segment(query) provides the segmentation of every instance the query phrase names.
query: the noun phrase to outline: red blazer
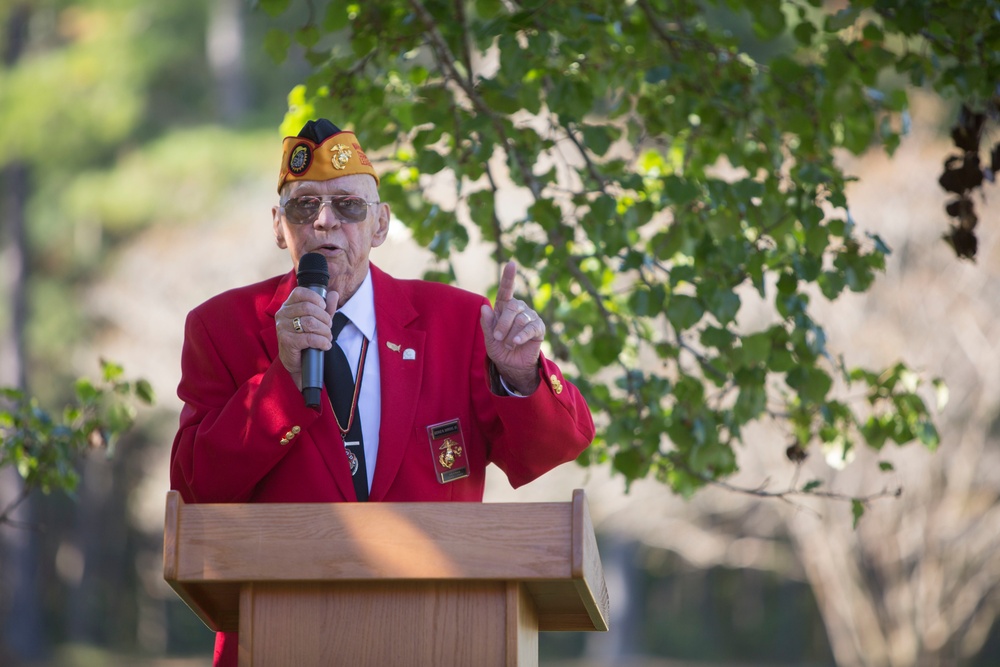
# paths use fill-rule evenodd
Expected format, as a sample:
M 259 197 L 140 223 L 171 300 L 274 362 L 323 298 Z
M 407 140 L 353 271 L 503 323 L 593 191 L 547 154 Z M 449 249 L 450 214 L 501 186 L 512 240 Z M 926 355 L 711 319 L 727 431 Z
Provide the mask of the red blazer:
M 578 456 L 593 439 L 594 429 L 588 405 L 555 365 L 543 357 L 540 364 L 541 385 L 527 398 L 495 396 L 489 388 L 486 354 L 479 319 L 483 297 L 442 284 L 396 279 L 372 266 L 381 384 L 381 416 L 379 449 L 370 496 L 371 501 L 482 501 L 487 463 L 497 464 L 515 488 Z M 223 293 L 194 309 L 186 320 L 179 396 L 184 404 L 171 455 L 170 484 L 189 503 L 248 502 L 336 502 L 357 500 L 342 442 L 325 389 L 319 412 L 309 408 L 278 357 L 274 316 L 297 282 L 294 272 Z M 438 481 L 426 427 L 457 418 L 461 426 L 470 470 L 469 477 L 443 484 Z M 215 665 L 236 665 L 236 636 L 218 633 Z M 402 350 L 413 349 L 415 359 L 405 359 Z M 391 350 L 385 342 L 399 344 L 400 351 Z
M 370 496 L 371 501 L 482 501 L 486 465 L 491 462 L 503 469 L 514 488 L 579 455 L 594 438 L 593 422 L 586 401 L 551 361 L 541 359 L 541 386 L 527 398 L 495 396 L 489 389 L 485 349 L 479 319 L 483 297 L 441 284 L 395 279 L 372 266 L 372 274 L 381 371 L 382 418 L 379 449 Z M 278 357 L 274 315 L 296 283 L 292 273 L 218 295 L 190 312 L 186 322 L 179 396 L 184 403 L 171 455 L 171 486 L 188 502 L 332 502 L 357 500 L 342 442 L 325 390 L 320 412 L 306 407 L 300 393 Z M 426 426 L 458 418 L 470 463 L 470 477 L 444 484 L 438 483 Z M 387 341 L 415 350 L 414 360 L 387 347 Z

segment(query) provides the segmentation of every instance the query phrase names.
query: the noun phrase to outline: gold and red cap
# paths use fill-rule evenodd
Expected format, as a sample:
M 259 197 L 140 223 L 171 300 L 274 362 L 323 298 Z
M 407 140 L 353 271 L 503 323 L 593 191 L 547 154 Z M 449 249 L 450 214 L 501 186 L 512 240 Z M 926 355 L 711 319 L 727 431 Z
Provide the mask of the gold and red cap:
M 298 136 L 285 137 L 283 141 L 283 152 L 278 184 L 278 193 L 286 183 L 302 180 L 317 181 L 324 181 L 355 174 L 366 174 L 372 176 L 378 185 L 379 178 L 369 159 L 362 149 L 355 134 L 350 131 L 342 131 L 331 124 L 327 126 L 338 131 L 322 138 L 306 130 L 313 124 L 311 120 Z

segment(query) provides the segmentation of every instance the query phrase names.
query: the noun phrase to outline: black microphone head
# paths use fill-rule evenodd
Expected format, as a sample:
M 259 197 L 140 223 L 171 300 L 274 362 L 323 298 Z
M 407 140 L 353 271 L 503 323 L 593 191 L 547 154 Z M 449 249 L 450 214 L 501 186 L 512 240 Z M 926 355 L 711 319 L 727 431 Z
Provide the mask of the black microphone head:
M 297 284 L 300 286 L 321 286 L 326 289 L 330 278 L 326 259 L 322 254 L 316 253 L 307 253 L 301 257 L 299 263 L 297 271 Z

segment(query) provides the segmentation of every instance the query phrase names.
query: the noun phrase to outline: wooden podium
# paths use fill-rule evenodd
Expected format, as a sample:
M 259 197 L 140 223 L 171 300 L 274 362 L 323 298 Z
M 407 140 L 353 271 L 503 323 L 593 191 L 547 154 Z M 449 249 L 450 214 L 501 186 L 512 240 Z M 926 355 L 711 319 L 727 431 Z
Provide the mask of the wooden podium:
M 167 494 L 164 548 L 164 578 L 212 631 L 238 631 L 240 667 L 384 666 L 532 666 L 538 664 L 537 631 L 607 631 L 610 604 L 584 491 L 575 490 L 572 502 L 496 504 L 452 503 L 214 504 L 185 504 L 175 490 Z

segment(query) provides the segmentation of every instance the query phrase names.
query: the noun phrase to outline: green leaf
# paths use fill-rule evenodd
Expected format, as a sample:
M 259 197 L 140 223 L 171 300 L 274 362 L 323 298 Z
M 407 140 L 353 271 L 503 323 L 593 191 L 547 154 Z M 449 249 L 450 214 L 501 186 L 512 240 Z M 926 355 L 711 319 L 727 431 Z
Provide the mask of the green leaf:
M 259 0 L 259 4 L 264 11 L 272 17 L 277 17 L 287 10 L 290 4 L 290 0 Z
M 470 216 L 482 233 L 485 238 L 489 239 L 493 239 L 495 232 L 495 225 L 500 223 L 495 221 L 494 217 L 495 213 L 494 208 L 494 192 L 489 189 L 484 189 L 470 194 L 467 200 Z
M 825 24 L 825 30 L 829 32 L 838 32 L 854 25 L 860 14 L 860 8 L 856 6 L 850 6 L 840 10 L 832 16 L 827 17 Z
M 661 285 L 657 284 L 649 288 L 644 286 L 636 288 L 629 297 L 628 303 L 634 314 L 640 317 L 648 317 L 655 316 L 662 312 L 665 298 L 665 288 Z
M 327 6 L 327 10 L 323 22 L 323 30 L 328 33 L 337 32 L 348 27 L 349 23 L 348 6 L 348 2 L 330 2 Z
M 433 269 L 427 269 L 422 276 L 424 280 L 446 284 L 451 284 L 455 278 L 455 273 L 451 270 L 445 270 L 445 271 Z
M 112 383 L 123 377 L 124 373 L 124 368 L 119 364 L 106 360 L 102 362 L 102 372 L 104 381 L 108 383 Z
M 435 174 L 441 171 L 445 166 L 445 160 L 443 156 L 435 150 L 428 149 L 420 151 L 416 161 L 416 166 L 419 171 L 424 174 Z
M 593 347 L 593 353 L 596 360 L 601 364 L 605 366 L 615 362 L 618 358 L 621 351 L 621 344 L 617 338 L 607 333 L 601 333 L 594 336 Z
M 623 449 L 616 453 L 613 460 L 613 465 L 614 469 L 623 474 L 627 480 L 634 480 L 638 479 L 642 476 L 644 465 L 641 453 L 634 449 Z
M 742 357 L 742 361 L 745 366 L 752 366 L 760 364 L 766 364 L 770 355 L 772 344 L 772 335 L 768 332 L 761 332 L 743 336 L 741 340 Z
M 814 367 L 798 366 L 787 372 L 786 383 L 798 392 L 803 399 L 814 402 L 821 402 L 825 400 L 827 394 L 832 386 L 832 380 L 829 375 L 820 369 Z
M 677 176 L 671 175 L 663 179 L 663 189 L 673 206 L 680 208 L 685 207 L 698 198 L 700 191 L 697 185 L 690 182 Z
M 706 299 L 708 309 L 723 326 L 734 321 L 741 304 L 740 296 L 733 291 L 725 289 L 717 288 L 711 290 Z
M 931 451 L 936 451 L 940 444 L 940 436 L 938 431 L 934 424 L 928 420 L 921 420 L 918 425 L 917 434 L 919 441 Z
M 704 313 L 704 309 L 697 299 L 688 295 L 678 294 L 669 297 L 666 310 L 666 314 L 671 323 L 677 331 L 683 331 L 691 328 L 700 321 Z
M 281 29 L 271 28 L 265 35 L 263 45 L 265 51 L 272 59 L 276 64 L 280 64 L 286 59 L 288 50 L 291 44 L 291 38 L 288 33 Z
M 778 0 L 756 0 L 747 4 L 753 16 L 753 28 L 756 35 L 762 39 L 769 40 L 777 38 L 785 30 L 785 20 L 781 4 Z
M 504 12 L 505 8 L 501 0 L 475 0 L 475 6 L 476 14 L 481 18 L 493 17 Z
M 863 501 L 855 498 L 856 499 L 852 499 L 852 505 L 853 527 L 856 529 L 860 520 L 865 512 L 865 505 Z
M 543 228 L 550 229 L 558 225 L 561 219 L 561 211 L 552 200 L 545 199 L 538 199 L 529 209 L 529 214 L 531 219 L 539 223 Z
M 614 138 L 610 129 L 605 126 L 583 125 L 584 144 L 586 148 L 598 156 L 602 156 L 606 154 Z
M 136 382 L 135 392 L 139 399 L 148 405 L 152 405 L 155 401 L 155 395 L 151 384 L 146 379 L 141 379 Z
M 793 29 L 793 35 L 800 44 L 807 47 L 812 45 L 813 39 L 817 32 L 816 26 L 812 23 L 807 21 L 805 22 L 801 22 Z
M 648 84 L 656 84 L 670 79 L 673 73 L 673 68 L 668 65 L 658 65 L 646 71 L 644 79 Z
M 77 397 L 80 401 L 84 403 L 93 401 L 100 397 L 101 391 L 94 386 L 91 381 L 85 378 L 81 378 L 76 381 L 75 389 Z
M 801 490 L 806 493 L 810 492 L 817 489 L 822 486 L 823 482 L 819 480 L 812 480 L 804 485 Z
M 302 27 L 295 32 L 295 41 L 305 47 L 310 48 L 316 44 L 320 38 L 320 32 L 314 25 L 307 25 Z
M 738 423 L 743 424 L 760 417 L 766 411 L 767 395 L 763 388 L 754 386 L 742 388 L 733 407 L 733 413 Z

